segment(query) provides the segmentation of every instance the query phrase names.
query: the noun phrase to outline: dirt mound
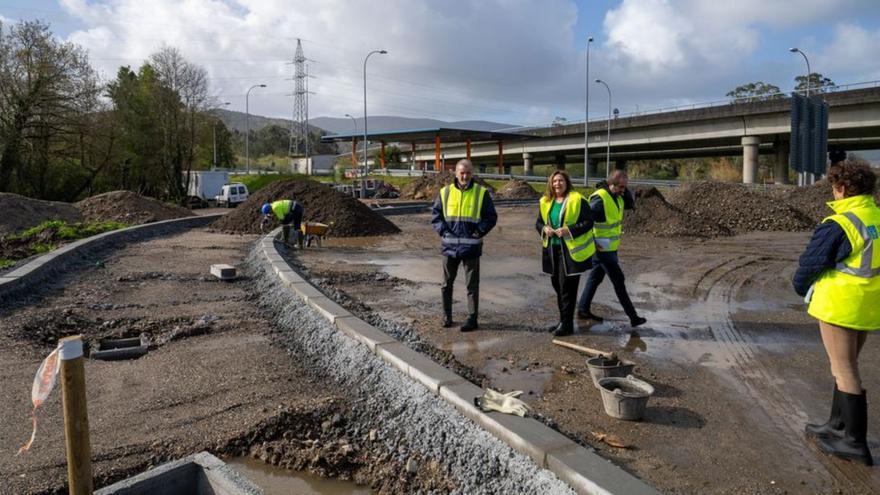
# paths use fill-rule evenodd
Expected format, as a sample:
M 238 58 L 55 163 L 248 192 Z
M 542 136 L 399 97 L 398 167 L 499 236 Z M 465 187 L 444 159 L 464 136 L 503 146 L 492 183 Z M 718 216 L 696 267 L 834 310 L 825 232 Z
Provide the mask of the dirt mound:
M 400 192 L 400 197 L 404 199 L 427 200 L 434 200 L 442 187 L 452 183 L 455 179 L 454 174 L 448 171 L 444 171 L 437 174 L 426 175 L 415 180 L 405 185 Z M 489 189 L 490 193 L 494 193 L 494 188 L 482 179 L 475 177 L 475 180 L 483 186 Z
M 516 179 L 513 179 L 509 181 L 495 193 L 495 198 L 504 199 L 531 199 L 539 197 L 541 194 L 534 189 L 531 185 L 524 181 Z
M 626 233 L 654 235 L 668 237 L 690 236 L 697 237 L 714 237 L 731 235 L 730 230 L 719 225 L 688 214 L 667 202 L 663 195 L 655 187 L 635 189 L 634 193 L 636 200 L 636 209 L 626 212 L 624 218 L 623 228 Z
M 85 220 L 95 222 L 116 221 L 132 225 L 137 225 L 159 221 L 194 216 L 192 212 L 184 208 L 164 203 L 155 199 L 143 196 L 133 192 L 124 190 L 118 190 L 105 193 L 90 197 L 74 204 L 82 213 Z
M 354 198 L 336 191 L 324 184 L 310 180 L 289 180 L 274 182 L 256 192 L 234 210 L 211 225 L 214 229 L 236 233 L 260 233 L 260 223 L 262 216 L 260 209 L 262 204 L 281 199 L 294 199 L 304 206 L 304 220 L 328 224 L 333 223 L 329 235 L 336 237 L 349 237 L 382 235 L 398 233 L 399 229 L 390 221 L 372 210 L 366 205 Z M 277 227 L 277 222 L 273 222 L 269 228 Z
M 815 226 L 815 222 L 802 212 L 785 202 L 773 198 L 771 194 L 754 190 L 740 184 L 707 181 L 692 183 L 683 186 L 668 198 L 671 204 L 686 213 L 701 220 L 701 224 L 707 223 L 717 225 L 736 234 L 755 231 L 809 231 Z
M 0 219 L 0 237 L 35 226 L 47 220 L 62 220 L 69 223 L 82 221 L 82 215 L 78 209 L 67 203 L 38 200 L 10 193 L 0 193 L 0 211 L 3 215 Z

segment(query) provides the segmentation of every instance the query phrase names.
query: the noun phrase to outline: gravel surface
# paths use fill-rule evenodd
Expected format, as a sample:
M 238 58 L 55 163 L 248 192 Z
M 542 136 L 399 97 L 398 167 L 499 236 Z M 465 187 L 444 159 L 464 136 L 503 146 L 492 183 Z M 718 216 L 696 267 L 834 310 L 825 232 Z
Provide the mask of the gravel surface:
M 343 335 L 280 284 L 274 274 L 256 267 L 260 256 L 255 250 L 247 261 L 254 272 L 261 304 L 278 312 L 275 324 L 284 331 L 276 335 L 279 342 L 310 368 L 324 370 L 337 385 L 360 398 L 352 410 L 364 422 L 375 425 L 378 435 L 392 452 L 397 452 L 398 461 L 406 463 L 410 457 L 432 460 L 447 468 L 455 478 L 456 487 L 451 493 L 538 493 L 542 494 L 573 493 L 569 487 L 550 472 L 539 468 L 528 458 L 518 453 L 460 415 L 449 405 L 420 385 L 416 384 L 385 364 L 361 345 Z

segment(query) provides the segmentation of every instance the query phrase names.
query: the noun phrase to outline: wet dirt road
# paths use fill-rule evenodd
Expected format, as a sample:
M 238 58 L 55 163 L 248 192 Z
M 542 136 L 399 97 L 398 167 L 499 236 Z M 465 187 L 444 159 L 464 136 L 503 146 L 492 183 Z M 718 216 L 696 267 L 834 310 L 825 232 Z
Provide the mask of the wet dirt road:
M 542 329 L 556 320 L 555 298 L 548 278 L 540 272 L 540 246 L 533 226 L 536 213 L 532 207 L 500 208 L 499 225 L 487 238 L 481 265 L 480 331 L 469 334 L 440 328 L 439 285 L 441 274 L 437 237 L 430 228 L 427 215 L 391 217 L 404 233 L 380 239 L 329 239 L 322 250 L 307 250 L 298 256 L 313 277 L 346 293 L 365 311 L 412 327 L 431 345 L 452 353 L 461 364 L 486 377 L 486 384 L 505 390 L 520 389 L 535 411 L 552 419 L 561 430 L 594 446 L 600 453 L 668 493 L 874 493 L 880 490 L 880 471 L 829 458 L 803 439 L 804 423 L 827 418 L 832 381 L 816 325 L 790 287 L 791 276 L 809 233 L 759 233 L 705 241 L 653 238 L 626 232 L 620 254 L 632 298 L 649 323 L 632 332 L 606 280 L 594 301 L 594 312 L 607 317 L 605 323 L 591 326 L 579 321 L 579 330 L 569 341 L 614 352 L 637 363 L 636 374 L 652 383 L 657 390 L 643 422 L 620 422 L 605 415 L 598 390 L 592 386 L 583 355 L 554 345 Z M 880 390 L 880 340 L 868 338 L 860 367 L 867 392 Z M 869 409 L 869 444 L 880 453 L 880 409 Z M 466 310 L 462 276 L 456 285 L 455 320 L 461 323 Z M 595 440 L 600 433 L 613 434 L 632 448 L 614 448 Z

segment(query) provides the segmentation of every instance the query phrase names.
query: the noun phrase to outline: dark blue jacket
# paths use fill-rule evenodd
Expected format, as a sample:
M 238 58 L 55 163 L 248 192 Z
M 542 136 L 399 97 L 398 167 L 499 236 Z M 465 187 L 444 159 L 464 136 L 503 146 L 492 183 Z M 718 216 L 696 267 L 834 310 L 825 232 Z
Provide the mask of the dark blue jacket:
M 592 214 L 592 220 L 596 223 L 605 223 L 606 219 L 603 201 L 600 196 L 594 196 L 590 201 L 590 207 Z M 629 210 L 634 209 L 634 198 L 630 189 L 626 189 L 623 193 L 624 210 Z M 617 193 L 612 193 L 608 188 L 606 181 L 600 181 L 597 185 L 597 190 L 600 188 L 605 189 L 615 200 L 620 195 Z
M 431 223 L 433 228 L 442 237 L 448 233 L 456 237 L 482 238 L 490 232 L 497 222 L 497 214 L 489 192 L 487 190 L 480 212 L 480 221 L 476 224 L 465 222 L 446 222 L 443 211 L 442 201 L 439 194 L 435 200 L 432 210 L 432 218 Z M 482 256 L 482 244 L 466 244 L 448 245 L 441 242 L 441 255 L 457 258 L 468 258 Z M 474 187 L 475 182 L 471 181 L 467 189 Z M 461 188 L 455 180 L 453 187 Z
M 817 226 L 809 243 L 799 260 L 799 265 L 793 277 L 792 283 L 797 294 L 804 297 L 811 286 L 825 270 L 832 269 L 840 262 L 849 257 L 852 251 L 852 247 L 844 231 L 837 222 L 828 221 Z

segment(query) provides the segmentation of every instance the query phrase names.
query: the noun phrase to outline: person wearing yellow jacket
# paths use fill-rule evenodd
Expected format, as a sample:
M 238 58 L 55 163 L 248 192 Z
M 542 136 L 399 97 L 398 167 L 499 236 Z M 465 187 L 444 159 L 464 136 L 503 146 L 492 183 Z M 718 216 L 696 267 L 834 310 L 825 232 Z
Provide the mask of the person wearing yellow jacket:
M 874 464 L 866 441 L 867 429 L 867 402 L 858 367 L 858 357 L 868 333 L 880 329 L 880 211 L 873 197 L 877 177 L 868 165 L 839 162 L 829 168 L 828 179 L 832 186 L 834 200 L 828 203 L 834 214 L 826 218 L 816 229 L 800 260 L 793 282 L 796 291 L 809 301 L 808 313 L 819 321 L 820 332 L 835 383 L 829 421 L 824 424 L 808 424 L 805 429 L 807 436 L 816 440 L 824 452 L 868 465 Z
M 548 177 L 545 193 L 540 199 L 536 230 L 541 234 L 542 246 L 542 270 L 552 276 L 552 284 L 557 296 L 557 305 L 559 313 L 559 323 L 549 328 L 556 336 L 572 335 L 574 329 L 573 322 L 580 276 L 584 272 L 592 267 L 592 258 L 596 250 L 593 235 L 593 225 L 589 203 L 581 194 L 573 190 L 571 179 L 565 171 L 557 170 Z

